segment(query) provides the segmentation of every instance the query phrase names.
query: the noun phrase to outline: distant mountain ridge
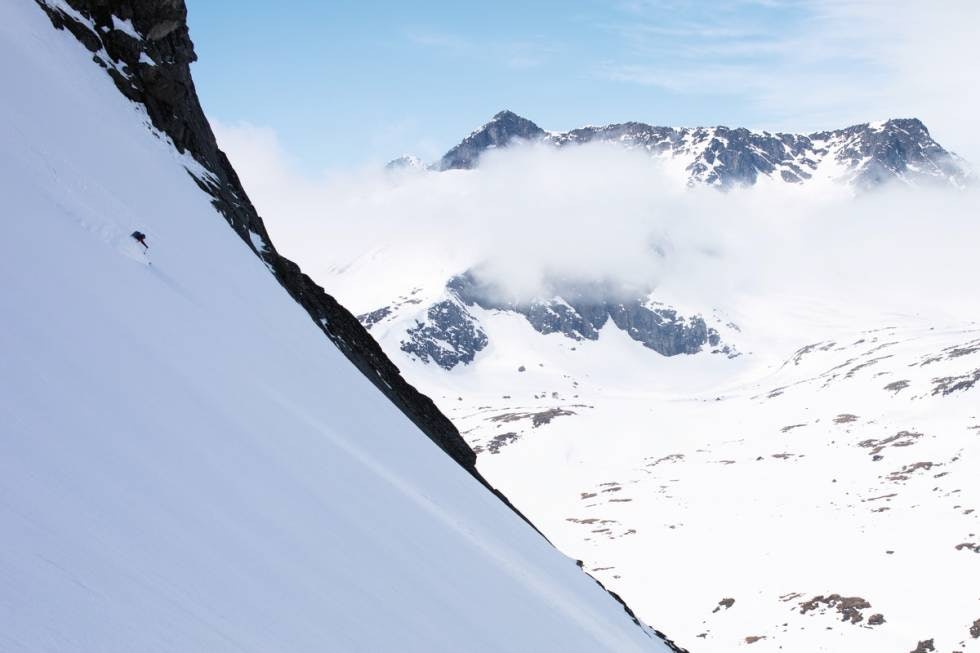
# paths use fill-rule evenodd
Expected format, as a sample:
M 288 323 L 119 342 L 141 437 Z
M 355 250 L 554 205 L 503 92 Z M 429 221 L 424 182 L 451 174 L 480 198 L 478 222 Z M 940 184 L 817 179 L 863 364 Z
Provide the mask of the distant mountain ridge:
M 701 184 L 726 188 L 752 185 L 766 178 L 789 183 L 804 184 L 817 179 L 826 179 L 864 189 L 874 188 L 887 181 L 896 180 L 912 184 L 936 184 L 963 187 L 974 177 L 965 161 L 945 149 L 933 139 L 925 125 L 916 118 L 893 119 L 808 134 L 777 133 L 721 126 L 689 128 L 664 127 L 635 122 L 583 127 L 564 132 L 546 131 L 533 122 L 508 110 L 503 110 L 451 149 L 429 168 L 439 171 L 476 168 L 485 151 L 507 147 L 518 142 L 536 142 L 560 147 L 595 142 L 618 142 L 630 149 L 641 148 L 656 157 L 681 162 L 688 184 Z

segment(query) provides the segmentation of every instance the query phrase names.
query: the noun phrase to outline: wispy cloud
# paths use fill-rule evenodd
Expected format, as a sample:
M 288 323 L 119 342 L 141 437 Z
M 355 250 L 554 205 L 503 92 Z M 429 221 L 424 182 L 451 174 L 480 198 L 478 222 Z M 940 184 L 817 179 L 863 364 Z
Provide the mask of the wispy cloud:
M 483 62 L 498 62 L 512 69 L 531 69 L 544 65 L 555 57 L 561 50 L 557 45 L 544 39 L 487 40 L 450 33 L 424 30 L 411 30 L 405 33 L 408 40 L 417 45 L 439 50 L 450 56 L 477 60 Z
M 980 237 L 980 223 L 976 219 L 977 193 L 893 185 L 855 200 L 846 187 L 798 187 L 791 184 L 760 185 L 727 193 L 704 187 L 687 188 L 680 176 L 644 153 L 601 142 L 564 150 L 541 146 L 505 148 L 487 153 L 477 170 L 443 172 L 368 170 L 312 179 L 295 174 L 270 131 L 241 124 L 216 130 L 280 248 L 355 310 L 372 310 L 398 293 L 429 282 L 439 289 L 451 275 L 478 264 L 486 278 L 516 296 L 533 297 L 547 291 L 549 279 L 598 280 L 628 287 L 656 285 L 658 294 L 702 306 L 718 306 L 753 291 L 816 298 L 841 305 L 925 313 L 946 310 L 962 319 L 980 314 L 980 298 L 974 290 L 975 247 Z
M 602 25 L 622 43 L 620 54 L 595 66 L 593 73 L 601 79 L 661 88 L 670 93 L 740 97 L 770 127 L 799 129 L 894 116 L 916 115 L 941 132 L 960 138 L 954 145 L 976 161 L 980 156 L 980 137 L 976 137 L 977 116 L 980 111 L 980 74 L 972 63 L 980 59 L 980 39 L 976 39 L 976 25 L 980 23 L 980 4 L 972 0 L 951 0 L 941 3 L 924 3 L 911 0 L 728 0 L 712 4 L 662 0 L 636 0 L 620 5 L 622 21 Z

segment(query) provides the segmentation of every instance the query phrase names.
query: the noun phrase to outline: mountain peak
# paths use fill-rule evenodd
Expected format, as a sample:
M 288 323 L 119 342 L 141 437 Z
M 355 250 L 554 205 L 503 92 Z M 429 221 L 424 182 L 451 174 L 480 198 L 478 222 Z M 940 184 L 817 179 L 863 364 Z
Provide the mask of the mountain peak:
M 525 124 L 532 125 L 537 128 L 537 125 L 530 120 L 508 109 L 504 109 L 496 113 L 484 127 L 489 124 L 498 123 Z
M 408 154 L 405 154 L 390 161 L 385 165 L 385 169 L 390 171 L 401 170 L 424 170 L 426 166 L 423 160 L 416 156 Z
M 911 118 L 892 118 L 885 121 L 883 126 L 886 127 L 906 129 L 911 129 L 924 132 L 928 134 L 929 130 L 921 120 L 912 116 Z
M 506 147 L 515 141 L 535 141 L 559 147 L 597 141 L 614 142 L 630 149 L 643 149 L 656 158 L 682 159 L 687 182 L 728 188 L 755 184 L 760 177 L 779 179 L 787 183 L 802 184 L 820 175 L 862 190 L 872 188 L 892 180 L 915 184 L 924 183 L 962 187 L 973 178 L 968 166 L 933 140 L 924 124 L 917 118 L 894 118 L 852 125 L 841 129 L 804 134 L 759 132 L 737 127 L 687 128 L 656 126 L 635 122 L 583 127 L 561 133 L 547 132 L 531 121 L 505 108 L 445 154 L 435 168 L 441 170 L 475 168 L 485 150 Z
M 523 119 L 523 117 L 508 109 L 503 109 L 497 113 L 493 116 L 492 121 L 495 121 L 507 119 Z
M 515 140 L 538 140 L 547 133 L 535 123 L 509 110 L 505 109 L 494 115 L 489 122 L 473 132 L 458 145 L 445 154 L 438 165 L 439 170 L 458 169 L 469 169 L 475 167 L 481 154 L 488 149 L 505 147 Z

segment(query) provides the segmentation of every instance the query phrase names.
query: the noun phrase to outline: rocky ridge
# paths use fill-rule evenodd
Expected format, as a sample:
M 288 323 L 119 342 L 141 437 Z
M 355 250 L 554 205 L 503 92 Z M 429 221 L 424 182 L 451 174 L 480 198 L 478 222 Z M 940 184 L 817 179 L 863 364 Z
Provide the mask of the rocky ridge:
M 187 11 L 184 0 L 36 0 L 57 28 L 68 29 L 93 55 L 93 61 L 105 69 L 123 95 L 144 107 L 155 129 L 169 137 L 178 151 L 189 154 L 207 173 L 191 175 L 247 247 L 251 248 L 330 340 L 440 448 L 485 484 L 475 468 L 475 455 L 449 420 L 435 406 L 432 401 L 410 385 L 356 318 L 296 265 L 277 251 L 262 220 L 248 197 L 226 155 L 221 151 L 198 99 L 189 66 L 197 59 L 187 25 Z
M 730 344 L 723 343 L 719 332 L 700 315 L 683 316 L 672 307 L 651 301 L 649 289 L 626 290 L 600 283 L 553 282 L 546 299 L 503 299 L 503 292 L 470 270 L 447 281 L 445 298 L 430 305 L 405 332 L 399 349 L 424 363 L 434 363 L 446 370 L 471 363 L 489 343 L 488 335 L 472 311 L 473 307 L 489 311 L 505 311 L 522 315 L 537 332 L 544 335 L 559 333 L 573 341 L 598 340 L 602 328 L 610 323 L 638 342 L 664 356 L 699 353 L 706 350 L 731 357 L 740 355 Z M 385 306 L 357 317 L 367 329 L 387 320 L 398 319 L 400 306 Z
M 682 161 L 688 184 L 702 184 L 724 188 L 753 185 L 765 177 L 800 185 L 823 175 L 866 191 L 893 179 L 909 183 L 933 183 L 963 187 L 974 177 L 964 161 L 938 144 L 921 121 L 915 118 L 898 119 L 855 125 L 841 129 L 804 134 L 776 133 L 723 126 L 688 128 L 653 126 L 639 121 L 579 128 L 564 132 L 550 132 L 506 109 L 498 113 L 487 123 L 473 132 L 430 167 L 435 170 L 470 169 L 477 167 L 482 153 L 521 142 L 534 142 L 559 147 L 596 142 L 614 142 L 631 149 L 641 149 L 656 157 Z

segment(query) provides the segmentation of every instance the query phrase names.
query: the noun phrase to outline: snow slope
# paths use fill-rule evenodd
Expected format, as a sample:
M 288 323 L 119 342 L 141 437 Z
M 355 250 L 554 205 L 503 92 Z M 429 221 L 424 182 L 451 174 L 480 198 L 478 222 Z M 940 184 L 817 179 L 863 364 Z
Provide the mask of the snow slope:
M 980 479 L 980 324 L 975 307 L 956 319 L 924 311 L 918 315 L 835 308 L 809 299 L 769 297 L 738 318 L 738 329 L 725 334 L 744 353 L 733 359 L 708 353 L 663 357 L 608 323 L 596 341 L 576 341 L 557 333 L 542 336 L 519 313 L 470 309 L 490 343 L 471 363 L 447 370 L 400 351 L 407 322 L 396 319 L 371 328 L 409 377 L 434 398 L 478 452 L 478 469 L 506 492 L 561 550 L 585 562 L 586 568 L 630 603 L 642 618 L 652 618 L 694 650 L 721 653 L 749 645 L 753 651 L 909 651 L 930 638 L 939 651 L 977 651 L 980 643 L 970 630 L 980 617 Z
M 205 174 L 149 128 L 143 110 L 125 100 L 70 33 L 55 31 L 37 5 L 25 0 L 0 4 L 0 69 L 6 94 L 0 106 L 0 179 L 4 207 L 0 259 L 0 345 L 4 353 L 0 387 L 0 646 L 3 651 L 342 651 L 667 650 L 666 644 L 633 623 L 623 608 L 433 445 L 336 350 L 220 217 L 188 174 Z M 135 228 L 147 233 L 148 255 L 128 236 Z

